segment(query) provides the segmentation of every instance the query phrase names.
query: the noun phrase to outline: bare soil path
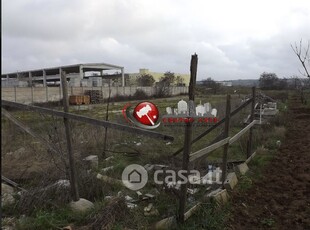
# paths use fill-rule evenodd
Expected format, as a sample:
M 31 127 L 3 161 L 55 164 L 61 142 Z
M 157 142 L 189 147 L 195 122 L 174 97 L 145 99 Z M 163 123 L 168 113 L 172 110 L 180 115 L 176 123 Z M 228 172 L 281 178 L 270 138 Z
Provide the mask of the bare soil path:
M 292 96 L 289 101 L 289 122 L 286 126 L 287 128 L 286 139 L 275 156 L 267 167 L 263 171 L 263 179 L 257 180 L 249 190 L 241 193 L 237 191 L 232 195 L 232 215 L 227 225 L 227 229 L 290 229 L 294 230 L 305 229 L 310 229 L 310 108 L 305 108 L 300 102 L 298 97 Z

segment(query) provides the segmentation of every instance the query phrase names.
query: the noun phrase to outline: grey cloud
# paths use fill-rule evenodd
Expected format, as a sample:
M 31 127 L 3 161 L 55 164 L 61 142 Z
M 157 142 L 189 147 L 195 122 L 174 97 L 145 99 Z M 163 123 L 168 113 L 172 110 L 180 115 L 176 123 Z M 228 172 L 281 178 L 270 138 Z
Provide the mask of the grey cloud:
M 241 17 L 235 21 L 231 16 L 239 16 L 232 13 L 227 9 L 219 9 L 219 3 L 207 4 L 203 1 L 192 2 L 171 0 L 167 1 L 108 0 L 104 1 L 89 0 L 65 1 L 60 0 L 46 1 L 26 1 L 18 0 L 12 1 L 6 0 L 3 4 L 2 70 L 4 72 L 85 62 L 105 62 L 124 66 L 127 72 L 136 72 L 140 68 L 148 68 L 154 71 L 164 71 L 168 70 L 181 73 L 189 73 L 190 55 L 195 52 L 199 55 L 198 80 L 210 76 L 216 79 L 251 78 L 256 78 L 264 71 L 276 72 L 280 76 L 287 76 L 298 73 L 299 64 L 290 48 L 290 44 L 302 38 L 310 39 L 310 18 L 309 7 L 301 3 L 283 14 L 282 22 L 278 26 L 270 35 L 264 35 L 262 27 L 268 27 L 266 19 L 256 33 L 255 28 L 236 24 L 236 22 L 247 23 L 245 16 L 250 17 L 251 13 L 244 10 L 240 11 Z M 255 25 L 259 23 L 256 19 L 250 19 Z

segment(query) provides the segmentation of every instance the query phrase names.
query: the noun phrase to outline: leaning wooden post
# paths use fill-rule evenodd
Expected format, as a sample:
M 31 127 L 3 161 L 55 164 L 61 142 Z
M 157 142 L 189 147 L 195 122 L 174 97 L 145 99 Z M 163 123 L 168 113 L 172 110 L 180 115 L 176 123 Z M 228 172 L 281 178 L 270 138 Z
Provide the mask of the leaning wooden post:
M 68 154 L 70 171 L 70 184 L 72 196 L 74 201 L 78 201 L 79 200 L 79 196 L 78 187 L 76 179 L 76 172 L 74 159 L 72 147 L 72 140 L 70 127 L 68 118 L 64 117 L 64 121 L 66 137 Z M 64 112 L 67 113 L 69 112 L 68 88 L 65 72 L 61 71 L 61 72 L 62 89 L 63 95 L 63 100 Z
M 223 138 L 227 138 L 229 135 L 230 117 L 231 104 L 230 99 L 230 95 L 227 95 L 226 106 L 226 111 L 225 118 L 226 116 L 225 122 L 225 126 L 223 136 Z M 228 153 L 229 143 L 228 143 L 224 145 L 223 157 L 222 164 L 222 185 L 224 185 L 225 179 L 226 181 L 227 167 L 227 157 Z
M 255 98 L 256 96 L 255 87 L 252 87 L 252 98 L 251 111 L 250 123 L 254 120 L 255 112 L 255 105 L 256 101 Z M 252 139 L 253 131 L 253 127 L 251 127 L 249 131 L 249 136 L 247 152 L 247 158 L 251 156 L 252 146 Z
M 187 171 L 186 176 L 187 178 L 188 173 L 189 155 L 191 150 L 192 128 L 192 123 L 189 121 L 186 125 L 185 129 L 184 146 L 183 155 L 182 170 L 183 170 Z M 194 92 L 195 90 L 196 78 L 197 70 L 198 58 L 197 54 L 193 54 L 191 58 L 190 74 L 191 74 L 190 82 L 189 87 L 189 105 L 191 104 L 191 101 L 194 102 L 195 96 Z M 181 190 L 179 202 L 178 220 L 179 224 L 184 222 L 184 215 L 186 202 L 187 188 L 187 183 L 185 183 L 181 185 Z M 191 117 L 193 112 L 189 106 L 188 105 L 189 111 L 189 118 Z
M 111 81 L 109 78 L 109 86 L 108 91 L 109 89 L 107 101 L 106 112 L 106 116 L 105 120 L 108 121 L 109 119 L 109 107 L 111 96 Z M 102 156 L 104 158 L 106 154 L 107 144 L 108 129 L 109 128 L 105 127 L 105 131 L 104 144 L 104 150 Z
M 14 101 L 17 102 L 17 97 L 16 86 L 14 86 Z

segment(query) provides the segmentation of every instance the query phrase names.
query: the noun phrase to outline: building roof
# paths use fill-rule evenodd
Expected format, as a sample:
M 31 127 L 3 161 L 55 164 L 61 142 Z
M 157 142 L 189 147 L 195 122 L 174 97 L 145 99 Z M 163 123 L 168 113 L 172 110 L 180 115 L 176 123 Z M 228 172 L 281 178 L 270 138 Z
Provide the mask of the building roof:
M 87 71 L 109 70 L 118 69 L 122 69 L 125 67 L 104 63 L 82 63 L 80 64 L 66 65 L 54 67 L 43 68 L 30 70 L 24 71 L 20 71 L 8 73 L 1 73 L 2 77 L 6 76 L 7 75 L 12 75 L 23 74 L 31 72 L 33 76 L 38 76 L 42 75 L 42 71 L 44 70 L 48 75 L 58 74 L 60 68 L 65 71 L 69 73 L 77 73 L 81 70 L 79 69 L 82 68 L 84 72 Z

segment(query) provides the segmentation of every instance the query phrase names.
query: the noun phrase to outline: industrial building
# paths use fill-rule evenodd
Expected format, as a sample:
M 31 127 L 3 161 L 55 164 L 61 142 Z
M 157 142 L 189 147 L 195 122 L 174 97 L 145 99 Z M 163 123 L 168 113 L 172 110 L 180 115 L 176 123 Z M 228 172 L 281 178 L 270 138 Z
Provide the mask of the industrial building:
M 104 86 L 104 80 L 109 79 L 109 75 L 105 71 L 115 70 L 117 72 L 121 72 L 116 75 L 120 77 L 119 86 L 125 86 L 125 82 L 124 67 L 103 63 L 88 63 L 84 64 L 80 64 L 61 66 L 50 68 L 37 69 L 33 70 L 16 72 L 3 74 L 1 76 L 1 87 L 21 87 L 40 86 L 47 87 L 45 86 L 61 85 L 60 76 L 61 71 L 65 71 L 67 78 L 69 82 L 69 86 L 78 87 L 82 86 L 89 87 L 93 86 L 96 87 L 100 86 Z M 113 78 L 115 79 L 116 74 L 113 74 Z

